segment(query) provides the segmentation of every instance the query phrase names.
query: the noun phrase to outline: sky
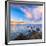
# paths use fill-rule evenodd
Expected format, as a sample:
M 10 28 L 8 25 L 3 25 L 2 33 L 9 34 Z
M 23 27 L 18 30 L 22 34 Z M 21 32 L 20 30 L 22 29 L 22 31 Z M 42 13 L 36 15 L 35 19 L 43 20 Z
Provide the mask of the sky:
M 27 4 L 21 5 L 15 4 L 11 4 L 10 7 L 10 13 L 11 21 L 14 20 L 26 22 L 37 21 L 42 21 L 42 16 L 43 6 L 31 5 L 32 4 L 28 5 L 30 4 L 26 5 Z

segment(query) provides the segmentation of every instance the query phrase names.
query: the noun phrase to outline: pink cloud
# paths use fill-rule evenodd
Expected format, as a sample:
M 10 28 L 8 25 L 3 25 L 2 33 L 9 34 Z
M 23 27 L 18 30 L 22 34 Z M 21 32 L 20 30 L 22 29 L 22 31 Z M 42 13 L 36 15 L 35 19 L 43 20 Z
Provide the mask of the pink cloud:
M 32 17 L 32 15 L 31 10 L 30 12 L 28 8 L 21 8 L 21 9 L 25 14 L 27 18 L 31 19 Z

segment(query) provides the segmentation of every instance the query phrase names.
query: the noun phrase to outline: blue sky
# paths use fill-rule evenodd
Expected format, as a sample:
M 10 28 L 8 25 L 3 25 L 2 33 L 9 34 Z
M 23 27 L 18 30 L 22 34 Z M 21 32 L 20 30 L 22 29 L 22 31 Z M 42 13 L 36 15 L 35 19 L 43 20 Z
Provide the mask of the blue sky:
M 10 11 L 11 19 L 22 21 L 33 21 L 34 17 L 33 10 L 34 9 L 38 7 L 35 5 L 18 5 L 18 6 L 15 4 L 11 4 L 10 7 Z M 30 13 L 31 11 L 32 17 L 31 19 L 27 18 L 25 13 L 20 9 L 23 8 L 24 9 L 25 8 L 29 9 Z M 36 16 L 37 16 L 37 15 L 36 14 Z

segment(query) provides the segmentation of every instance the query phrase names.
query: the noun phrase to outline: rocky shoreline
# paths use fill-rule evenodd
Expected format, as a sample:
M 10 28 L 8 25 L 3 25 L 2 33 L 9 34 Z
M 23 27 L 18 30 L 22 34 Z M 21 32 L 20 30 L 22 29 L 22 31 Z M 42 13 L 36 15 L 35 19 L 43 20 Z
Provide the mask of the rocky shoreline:
M 16 36 L 18 37 L 13 40 L 25 40 L 36 39 L 42 39 L 42 32 L 32 32 L 32 35 L 26 35 L 26 36 L 22 34 L 21 34 L 18 36 Z

